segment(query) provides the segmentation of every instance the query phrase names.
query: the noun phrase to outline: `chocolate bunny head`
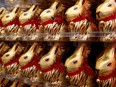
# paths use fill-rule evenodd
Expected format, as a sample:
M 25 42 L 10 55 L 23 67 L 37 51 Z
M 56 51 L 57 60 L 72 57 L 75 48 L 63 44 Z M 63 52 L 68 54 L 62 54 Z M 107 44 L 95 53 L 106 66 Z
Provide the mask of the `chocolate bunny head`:
M 73 54 L 68 58 L 67 59 L 65 63 L 65 66 L 68 72 L 73 72 L 80 69 L 80 66 L 81 68 L 83 64 L 86 59 L 84 58 L 87 58 L 89 53 L 90 53 L 90 48 L 85 45 L 86 44 L 82 44 L 78 47 L 77 48 Z
M 16 16 L 17 17 L 21 10 L 19 7 L 15 7 L 12 11 L 13 12 L 10 12 L 7 14 L 3 16 L 2 20 L 1 20 L 4 25 L 14 20 L 15 20 Z
M 55 0 L 53 4 L 47 9 L 46 9 L 40 14 L 40 18 L 42 22 L 47 22 L 45 21 L 52 20 L 54 17 L 59 3 L 59 0 Z
M 36 5 L 32 5 L 32 7 L 27 11 L 22 13 L 19 18 L 20 23 L 22 24 L 30 20 L 34 17 L 36 12 L 37 12 L 38 8 L 38 6 Z
M 4 64 L 5 64 L 12 60 L 16 55 L 17 53 L 18 55 L 18 51 L 20 54 L 20 51 L 21 53 L 24 48 L 19 42 L 16 42 L 11 49 L 10 48 L 8 52 L 7 52 L 1 57 Z
M 97 20 L 101 20 L 110 16 L 116 14 L 116 0 L 105 0 L 104 2 L 97 7 L 96 12 L 96 16 Z
M 70 21 L 76 18 L 77 17 L 79 17 L 83 15 L 88 15 L 85 13 L 88 13 L 91 6 L 91 4 L 89 0 L 78 0 L 75 4 L 75 5 L 67 9 L 66 13 L 65 13 L 67 21 Z
M 56 55 L 58 48 L 58 44 L 55 44 L 50 50 L 47 54 L 46 54 L 40 59 L 39 63 L 42 69 L 45 69 L 51 67 L 51 65 L 53 65 L 56 61 Z
M 103 55 L 98 58 L 96 62 L 96 67 L 95 67 L 97 72 L 99 75 L 100 76 L 105 76 L 111 74 L 113 71 L 114 70 L 116 69 L 116 55 L 115 57 L 116 53 L 115 55 L 116 51 L 115 53 L 116 48 L 112 46 L 108 47 L 107 47 L 104 52 Z

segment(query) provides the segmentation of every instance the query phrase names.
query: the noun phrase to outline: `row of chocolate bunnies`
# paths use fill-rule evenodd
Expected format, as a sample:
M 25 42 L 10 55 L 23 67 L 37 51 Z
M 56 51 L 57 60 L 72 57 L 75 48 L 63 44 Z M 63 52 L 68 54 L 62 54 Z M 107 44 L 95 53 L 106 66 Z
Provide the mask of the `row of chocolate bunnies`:
M 91 4 L 89 0 L 77 0 L 77 2 L 71 7 L 67 9 L 66 9 L 64 4 L 62 4 L 59 0 L 55 0 L 52 5 L 48 8 L 44 10 L 40 9 L 42 8 L 36 5 L 32 5 L 29 10 L 25 11 L 18 7 L 16 7 L 10 12 L 5 9 L 6 8 L 1 7 L 0 10 L 0 39 L 13 40 L 38 40 L 43 41 L 41 40 L 47 41 L 54 40 L 52 41 L 57 41 L 61 40 L 62 41 L 67 40 L 74 41 L 83 40 L 81 41 L 93 40 L 93 37 L 100 38 L 99 40 L 104 41 L 112 41 L 116 39 L 116 33 L 115 35 L 116 29 L 116 21 L 115 23 L 116 16 L 116 9 L 115 0 L 105 0 L 102 4 L 97 7 L 96 12 L 96 18 L 99 22 L 98 28 L 96 27 L 95 22 L 91 16 L 91 12 L 90 10 Z
M 10 79 L 18 79 L 13 82 L 10 87 L 23 87 L 24 83 L 31 83 L 31 87 L 38 87 L 36 86 L 43 87 L 64 87 L 61 85 L 65 85 L 73 87 L 107 87 L 105 86 L 112 87 L 116 87 L 116 46 L 115 44 L 111 44 L 107 46 L 103 52 L 101 51 L 102 54 L 97 58 L 95 67 L 96 71 L 96 72 L 89 66 L 88 61 L 88 56 L 91 52 L 91 48 L 89 44 L 87 43 L 80 43 L 77 45 L 75 50 L 73 54 L 71 54 L 66 60 L 64 65 L 62 61 L 63 55 L 67 55 L 67 51 L 69 47 L 67 47 L 67 43 L 62 43 L 54 42 L 50 48 L 50 49 L 46 51 L 46 50 L 49 46 L 46 47 L 45 43 L 40 43 L 34 42 L 30 45 L 24 44 L 20 42 L 15 42 L 10 48 L 9 45 L 4 42 L 0 42 L 0 57 L 1 55 L 0 62 L 0 75 Z M 6 79 L 0 78 L 0 83 L 1 87 L 6 86 L 10 80 Z M 16 85 L 21 85 L 20 80 L 24 81 L 23 85 L 22 86 L 18 86 Z

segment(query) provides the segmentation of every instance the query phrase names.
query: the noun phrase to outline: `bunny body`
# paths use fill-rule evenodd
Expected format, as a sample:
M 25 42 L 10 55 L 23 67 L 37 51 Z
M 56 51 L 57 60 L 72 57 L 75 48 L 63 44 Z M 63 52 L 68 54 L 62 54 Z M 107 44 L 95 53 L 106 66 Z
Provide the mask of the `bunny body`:
M 70 40 L 74 41 L 77 40 L 90 40 L 91 34 L 93 32 L 97 30 L 97 29 L 94 23 L 92 18 L 91 18 L 89 10 L 91 6 L 91 3 L 90 5 L 89 0 L 78 0 L 75 5 L 71 7 L 68 9 L 67 10 L 65 14 L 66 15 L 66 19 L 69 23 L 68 29 L 69 27 L 69 32 L 74 33 L 70 36 Z
M 47 40 L 53 40 L 57 41 L 57 40 L 61 39 L 62 35 L 62 33 L 67 32 L 67 28 L 64 22 L 64 19 L 62 14 L 65 9 L 64 5 L 62 4 L 61 3 L 58 7 L 59 1 L 57 0 L 51 5 L 51 7 L 43 11 L 40 15 L 41 20 L 44 30 L 45 35 L 46 33 L 45 38 L 44 40 L 47 41 L 45 40 L 49 41 Z M 61 36 L 60 34 L 61 32 Z
M 42 76 L 43 74 L 43 79 L 48 82 L 51 82 L 53 84 L 60 84 L 58 85 L 66 84 L 66 82 L 64 68 L 63 64 L 61 62 L 62 54 L 64 53 L 65 49 L 61 51 L 62 50 L 58 51 L 59 49 L 58 44 L 55 44 L 50 50 L 50 51 L 41 58 L 39 62 L 41 68 Z M 58 56 L 59 54 L 59 58 Z
M 28 82 L 33 82 L 38 84 L 38 81 L 39 83 L 42 79 L 41 77 L 40 70 L 36 67 L 38 67 L 38 61 L 39 61 L 38 57 L 40 57 L 40 59 L 43 54 L 43 48 L 41 44 L 39 47 L 37 43 L 33 43 L 33 44 L 27 52 L 22 55 L 19 59 L 19 63 L 21 68 L 21 77 L 23 78 L 27 78 L 23 81 L 27 82 L 30 81 Z
M 42 9 L 38 8 L 38 6 L 37 5 L 33 5 L 28 11 L 24 12 L 20 15 L 19 20 L 22 25 L 23 32 L 26 36 L 28 34 L 31 36 L 29 38 L 30 40 L 34 40 L 35 37 L 30 35 L 36 34 L 37 34 L 39 39 L 41 39 L 41 35 L 39 35 L 39 33 L 43 33 L 42 27 L 38 18 L 40 17 L 36 16 L 37 13 L 39 15 Z
M 102 32 L 107 33 L 103 35 L 105 36 L 102 38 L 101 36 L 100 40 L 105 41 L 110 40 L 114 40 L 116 38 L 115 34 L 116 30 L 116 15 L 115 17 L 116 13 L 116 1 L 114 0 L 105 0 L 104 3 L 103 3 L 97 7 L 96 12 L 96 17 L 99 22 L 99 26 L 97 27 L 99 27 L 99 31 Z
M 3 24 L 7 35 L 11 35 L 12 37 L 13 34 L 17 34 L 16 35 L 15 37 L 8 38 L 6 39 L 15 40 L 19 37 L 17 35 L 19 35 L 21 31 L 19 27 L 20 27 L 20 24 L 18 18 L 19 13 L 20 15 L 21 9 L 19 7 L 15 7 L 12 11 L 13 12 L 10 12 L 4 15 L 1 20 Z
M 85 46 L 87 45 L 81 44 L 79 48 L 78 46 L 77 48 L 73 55 L 72 55 L 66 60 L 65 65 L 67 73 L 67 78 L 71 86 L 78 87 L 76 86 L 81 87 L 95 87 L 95 82 L 94 77 L 95 79 L 95 73 L 93 71 L 88 65 L 86 59 L 87 61 L 86 57 L 87 59 L 89 52 L 90 54 L 90 49 L 87 48 L 89 47 Z
M 111 46 L 110 46 L 106 48 L 105 51 L 102 56 L 99 56 L 101 57 L 97 59 L 96 64 L 96 69 L 99 77 L 98 77 L 97 81 L 99 85 L 99 87 L 106 87 L 104 86 L 111 87 L 115 87 L 116 85 L 116 62 L 115 51 L 115 47 Z

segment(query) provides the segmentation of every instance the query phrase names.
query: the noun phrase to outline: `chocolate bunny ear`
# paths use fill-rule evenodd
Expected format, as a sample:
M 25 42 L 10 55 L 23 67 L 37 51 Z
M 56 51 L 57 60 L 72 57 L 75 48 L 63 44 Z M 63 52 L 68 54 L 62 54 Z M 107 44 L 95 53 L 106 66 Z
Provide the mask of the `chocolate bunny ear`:
M 34 12 L 38 9 L 38 5 L 32 5 L 28 11 Z
M 2 9 L 0 12 L 0 14 L 2 14 L 4 10 Z
M 54 0 L 53 4 L 50 6 L 50 9 L 56 10 L 57 9 L 60 2 L 59 0 Z

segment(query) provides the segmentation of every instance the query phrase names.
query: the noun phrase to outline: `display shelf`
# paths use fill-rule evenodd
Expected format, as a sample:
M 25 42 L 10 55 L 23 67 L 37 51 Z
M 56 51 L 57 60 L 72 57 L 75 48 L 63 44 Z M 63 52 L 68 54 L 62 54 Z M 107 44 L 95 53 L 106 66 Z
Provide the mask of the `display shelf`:
M 100 12 L 97 12 L 100 9 L 96 7 L 101 3 L 105 3 L 105 0 L 95 2 L 96 0 L 54 0 L 8 0 L 2 1 L 0 1 L 0 87 L 32 87 L 78 87 L 76 86 L 83 87 L 106 87 L 103 85 L 114 85 L 108 87 L 115 87 L 116 80 L 115 69 L 116 68 L 114 64 L 116 56 L 115 57 L 116 51 L 116 40 L 115 21 L 111 21 L 115 19 L 116 15 L 104 14 L 105 19 L 99 19 L 104 15 L 100 15 Z M 116 11 L 116 7 L 114 4 L 114 0 L 107 0 L 107 2 L 110 2 L 115 8 L 109 11 Z M 101 72 L 104 73 L 106 76 L 100 76 Z M 113 79 L 113 82 L 109 81 L 109 78 Z M 103 82 L 104 78 L 107 83 Z M 109 3 L 108 7 L 112 7 Z M 111 66 L 113 68 L 106 68 Z M 109 15 L 108 19 L 106 15 Z M 108 75 L 111 71 L 111 75 Z M 105 73 L 103 72 L 105 69 Z M 96 13 L 95 12 L 96 9 Z
M 0 35 L 0 40 L 5 41 L 60 41 L 58 42 L 62 41 L 60 42 L 64 41 L 79 42 L 115 42 L 116 41 L 115 37 L 116 39 L 116 33 L 114 32 L 105 32 L 107 33 L 101 32 L 102 33 L 98 32 L 94 32 L 90 34 L 87 35 L 90 40 L 86 40 L 86 37 L 85 39 L 81 39 L 85 37 L 84 33 L 83 35 L 81 34 L 69 32 L 66 33 L 63 33 L 63 37 L 62 38 L 62 34 L 58 34 L 58 38 L 59 37 L 61 38 L 57 40 L 54 39 L 54 36 L 43 33 L 31 34 L 32 35 L 24 34 L 14 34 L 4 35 Z M 70 40 L 70 39 L 73 35 L 75 38 L 76 39 Z M 47 35 L 49 37 L 47 38 L 51 38 L 49 39 L 44 39 Z

